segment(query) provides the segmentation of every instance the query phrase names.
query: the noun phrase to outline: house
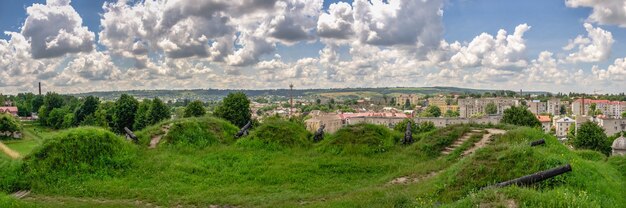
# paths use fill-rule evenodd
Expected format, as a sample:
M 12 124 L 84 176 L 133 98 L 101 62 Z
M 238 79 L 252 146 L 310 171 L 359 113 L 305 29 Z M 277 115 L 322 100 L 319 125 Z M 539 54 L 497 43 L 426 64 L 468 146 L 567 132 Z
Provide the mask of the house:
M 401 94 L 397 96 L 396 95 L 395 100 L 396 106 L 404 106 L 407 102 L 411 105 L 418 105 L 419 99 L 417 94 Z
M 556 134 L 557 138 L 562 138 L 566 137 L 570 129 L 571 124 L 575 124 L 575 120 L 568 117 L 563 117 L 556 121 Z
M 324 131 L 328 133 L 333 133 L 340 129 L 343 125 L 343 122 L 341 118 L 338 114 L 314 114 L 313 113 L 312 118 L 306 120 L 305 123 L 307 130 L 311 132 L 316 132 L 319 128 L 321 125 L 325 125 Z
M 617 119 L 613 118 L 608 118 L 605 117 L 597 119 L 599 124 L 604 130 L 605 132 L 608 136 L 611 136 L 617 133 L 626 131 L 626 118 Z
M 537 118 L 540 122 L 543 130 L 547 133 L 550 132 L 551 126 L 551 118 L 548 116 L 544 116 L 538 115 Z
M 10 114 L 17 117 L 18 115 L 18 108 L 14 106 L 9 106 L 7 107 L 0 107 L 0 113 L 5 113 Z

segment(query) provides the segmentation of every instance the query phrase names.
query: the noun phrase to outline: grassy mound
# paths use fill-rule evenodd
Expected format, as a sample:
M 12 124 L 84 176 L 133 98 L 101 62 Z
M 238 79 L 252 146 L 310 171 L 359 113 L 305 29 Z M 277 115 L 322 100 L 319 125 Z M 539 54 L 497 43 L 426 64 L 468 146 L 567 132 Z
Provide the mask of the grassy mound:
M 170 145 L 181 146 L 204 147 L 216 144 L 223 143 L 229 144 L 234 142 L 234 136 L 239 129 L 237 127 L 222 119 L 207 116 L 205 117 L 197 117 L 180 119 L 163 122 L 146 128 L 136 133 L 141 143 L 145 145 L 149 144 L 152 137 L 165 134 L 162 128 L 168 125 L 172 125 L 166 135 L 161 139 Z
M 469 125 L 454 125 L 439 129 L 432 132 L 415 136 L 417 141 L 418 141 L 414 147 L 416 148 L 419 153 L 424 155 L 428 157 L 435 157 L 439 155 L 446 147 L 452 144 L 464 134 L 470 131 Z
M 328 138 L 321 142 L 320 146 L 320 150 L 337 154 L 344 153 L 370 154 L 375 153 L 385 152 L 391 149 L 400 138 L 401 134 L 395 134 L 390 130 L 384 126 L 369 124 L 355 124 L 357 125 L 352 125 L 342 128 Z
M 476 153 L 454 165 L 441 174 L 434 187 L 438 187 L 428 197 L 441 202 L 452 202 L 460 199 L 453 206 L 464 207 L 481 205 L 496 206 L 512 203 L 522 204 L 529 207 L 614 207 L 620 204 L 626 204 L 622 194 L 626 192 L 626 184 L 618 169 L 606 162 L 598 160 L 595 154 L 586 152 L 582 153 L 569 150 L 553 137 L 545 134 L 539 130 L 528 128 L 519 128 L 496 138 L 494 143 L 477 151 Z M 536 184 L 530 187 L 510 187 L 480 191 L 480 188 L 500 182 L 517 178 L 526 175 L 564 165 L 570 163 L 573 171 Z M 529 142 L 542 138 L 546 138 L 546 144 L 542 146 L 530 147 Z
M 25 171 L 30 176 L 39 178 L 52 177 L 59 175 L 68 175 L 89 174 L 106 175 L 130 166 L 132 160 L 135 155 L 135 150 L 134 146 L 123 138 L 116 135 L 109 131 L 100 128 L 90 127 L 81 127 L 60 132 L 59 134 L 47 140 L 30 155 L 25 158 Z
M 256 147 L 264 146 L 262 147 L 268 147 L 272 149 L 288 147 L 307 147 L 312 145 L 311 133 L 306 130 L 305 127 L 300 124 L 293 122 L 280 119 L 270 119 L 265 121 L 259 126 L 250 132 L 250 136 L 242 139 L 237 143 L 243 146 Z

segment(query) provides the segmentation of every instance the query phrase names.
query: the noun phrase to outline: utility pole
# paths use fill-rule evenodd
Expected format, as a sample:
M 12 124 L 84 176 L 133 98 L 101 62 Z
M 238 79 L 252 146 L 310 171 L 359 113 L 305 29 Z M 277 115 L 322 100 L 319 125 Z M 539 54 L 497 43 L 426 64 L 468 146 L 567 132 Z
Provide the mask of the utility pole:
M 293 104 L 293 85 L 292 83 L 289 85 L 290 89 L 290 105 L 289 114 L 290 118 L 292 116 Z

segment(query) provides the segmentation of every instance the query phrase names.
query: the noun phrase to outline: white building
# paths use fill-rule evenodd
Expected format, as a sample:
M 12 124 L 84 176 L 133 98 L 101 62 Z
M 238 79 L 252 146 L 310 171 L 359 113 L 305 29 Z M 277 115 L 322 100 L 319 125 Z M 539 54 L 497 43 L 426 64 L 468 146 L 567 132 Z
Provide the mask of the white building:
M 571 124 L 575 124 L 575 120 L 568 117 L 564 117 L 559 119 L 555 122 L 556 131 L 556 135 L 558 138 L 562 138 L 567 136 L 567 134 L 569 131 Z

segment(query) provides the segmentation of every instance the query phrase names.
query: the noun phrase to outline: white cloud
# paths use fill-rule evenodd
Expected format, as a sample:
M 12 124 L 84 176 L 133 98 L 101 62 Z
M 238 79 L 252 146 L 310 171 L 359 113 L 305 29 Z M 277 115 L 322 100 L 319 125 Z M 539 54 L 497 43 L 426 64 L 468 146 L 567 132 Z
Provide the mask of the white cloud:
M 615 60 L 613 64 L 608 67 L 608 69 L 601 69 L 597 66 L 593 66 L 592 71 L 593 75 L 598 79 L 604 81 L 618 81 L 623 88 L 624 86 L 624 81 L 626 81 L 626 58 L 619 58 Z
M 69 4 L 70 0 L 49 0 L 46 5 L 38 4 L 34 4 L 26 9 L 28 15 L 25 21 L 21 32 L 23 36 L 30 40 L 31 50 L 32 57 L 36 59 L 59 57 L 69 53 L 88 52 L 94 50 L 94 43 L 95 35 L 82 25 L 82 19 L 76 11 Z
M 588 18 L 589 21 L 596 22 L 605 25 L 617 25 L 621 27 L 626 27 L 626 1 L 622 0 L 566 0 L 565 2 L 568 7 L 578 8 L 579 7 L 589 7 L 593 9 L 592 13 Z
M 598 27 L 594 28 L 590 23 L 585 23 L 584 26 L 587 32 L 587 38 L 580 35 L 574 39 L 569 41 L 569 42 L 563 49 L 568 51 L 577 48 L 578 50 L 574 52 L 569 54 L 566 58 L 567 61 L 575 63 L 578 62 L 596 62 L 606 60 L 610 55 L 613 43 L 615 42 L 613 38 L 612 33 L 603 29 Z
M 451 48 L 458 49 L 450 59 L 450 64 L 454 67 L 458 68 L 477 67 L 485 67 L 495 69 L 517 70 L 527 66 L 527 63 L 525 55 L 526 49 L 525 41 L 523 38 L 524 33 L 528 31 L 531 27 L 526 24 L 522 24 L 515 27 L 515 32 L 511 35 L 507 35 L 507 31 L 503 30 L 504 29 L 499 30 L 496 37 L 494 37 L 486 33 L 483 33 L 476 37 L 468 44 L 459 48 L 458 47 L 459 43 L 453 43 Z M 443 46 L 447 46 L 445 43 Z

